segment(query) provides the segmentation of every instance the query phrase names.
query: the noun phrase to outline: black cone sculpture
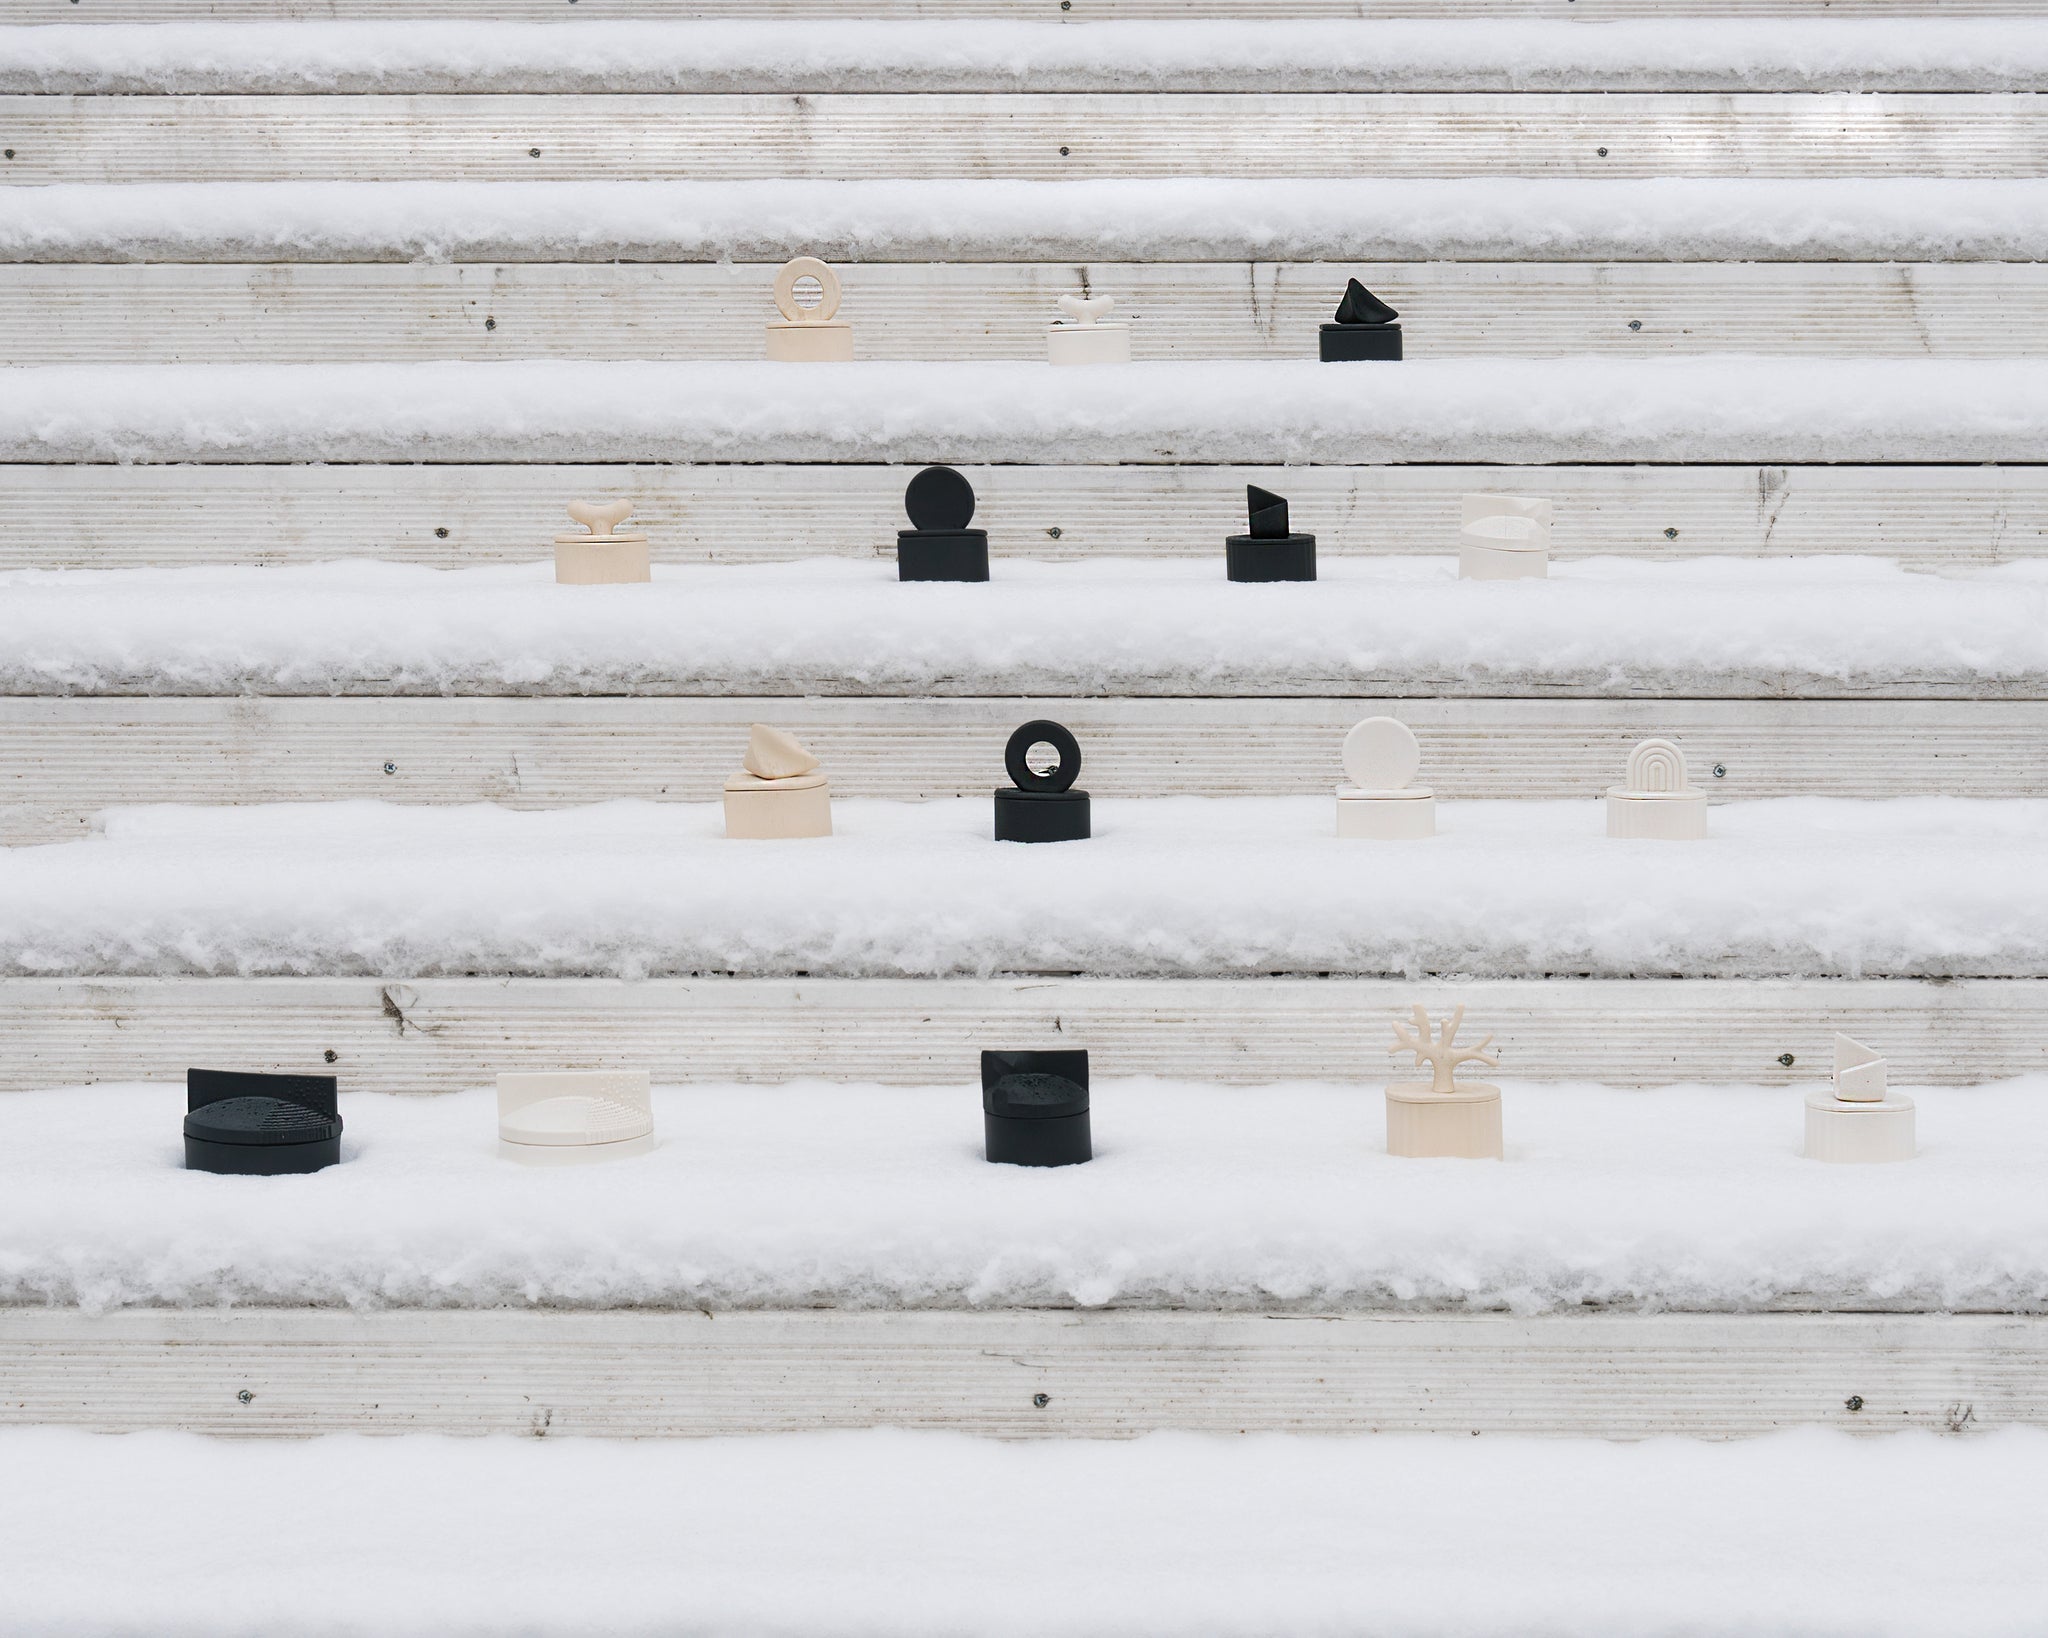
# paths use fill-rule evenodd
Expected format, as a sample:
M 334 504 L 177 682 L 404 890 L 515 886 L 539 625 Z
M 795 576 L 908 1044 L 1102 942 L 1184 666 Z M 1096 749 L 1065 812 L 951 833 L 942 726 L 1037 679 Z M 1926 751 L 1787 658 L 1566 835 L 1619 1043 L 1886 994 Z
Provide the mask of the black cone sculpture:
M 932 466 L 917 473 L 906 488 L 905 507 L 913 528 L 897 533 L 899 581 L 938 581 L 987 582 L 990 577 L 986 531 L 969 528 L 976 504 L 973 488 L 964 476 L 950 467 Z
M 312 1172 L 337 1163 L 343 1123 L 337 1112 L 336 1077 L 188 1070 L 188 1111 L 183 1125 L 186 1169 L 240 1175 L 280 1175 Z
M 1031 1166 L 1058 1166 L 1088 1162 L 1092 1157 L 1087 1050 L 1010 1051 L 982 1051 L 981 1060 L 986 1156 L 991 1163 Z
M 1317 577 L 1315 536 L 1290 532 L 1287 500 L 1255 486 L 1247 486 L 1249 534 L 1226 537 L 1227 579 L 1237 582 L 1314 581 Z
M 1346 292 L 1335 314 L 1335 322 L 1320 326 L 1320 357 L 1322 361 L 1396 361 L 1402 359 L 1402 334 L 1396 310 L 1376 298 L 1355 278 L 1348 281 Z
M 1059 723 L 1040 719 L 1022 725 L 1009 737 L 1004 760 L 1014 788 L 996 790 L 994 801 L 994 835 L 996 840 L 1034 843 L 1087 839 L 1091 834 L 1091 807 L 1088 792 L 1071 789 L 1081 767 L 1081 753 L 1074 735 Z M 1034 773 L 1027 761 L 1027 752 L 1039 743 L 1051 746 L 1058 756 L 1057 766 L 1043 773 Z

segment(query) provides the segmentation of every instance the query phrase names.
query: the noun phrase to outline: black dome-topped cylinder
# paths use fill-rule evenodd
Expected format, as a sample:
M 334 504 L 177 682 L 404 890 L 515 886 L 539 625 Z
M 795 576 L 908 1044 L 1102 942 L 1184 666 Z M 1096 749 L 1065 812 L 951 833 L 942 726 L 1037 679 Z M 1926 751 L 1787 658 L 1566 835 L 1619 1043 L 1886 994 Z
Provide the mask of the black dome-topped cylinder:
M 981 1052 L 986 1158 L 991 1163 L 1054 1167 L 1092 1160 L 1089 1102 L 1089 1067 L 1086 1049 Z
M 1020 726 L 1010 737 L 1005 750 L 1005 766 L 1015 785 L 994 792 L 994 835 L 996 840 L 1034 843 L 1087 839 L 1092 835 L 1089 793 L 1071 788 L 1081 768 L 1081 753 L 1075 736 L 1061 724 L 1042 718 Z M 1027 759 L 1030 750 L 1041 743 L 1052 747 L 1058 758 L 1056 766 L 1041 773 L 1032 770 Z
M 917 473 L 906 487 L 905 508 L 913 528 L 897 533 L 899 581 L 939 581 L 984 582 L 990 580 L 987 532 L 969 527 L 977 504 L 971 484 L 960 472 L 946 466 L 932 466 Z
M 1317 577 L 1315 536 L 1290 531 L 1287 500 L 1256 486 L 1246 486 L 1250 533 L 1226 538 L 1227 579 L 1237 582 L 1314 581 Z
M 1403 358 L 1402 334 L 1397 311 L 1373 295 L 1355 278 L 1348 280 L 1346 292 L 1335 314 L 1335 321 L 1320 326 L 1320 357 L 1322 361 L 1397 361 Z
M 188 1110 L 183 1125 L 186 1169 L 238 1175 L 282 1175 L 313 1172 L 337 1163 L 343 1123 L 337 1111 L 337 1079 L 332 1076 L 250 1073 L 188 1069 Z

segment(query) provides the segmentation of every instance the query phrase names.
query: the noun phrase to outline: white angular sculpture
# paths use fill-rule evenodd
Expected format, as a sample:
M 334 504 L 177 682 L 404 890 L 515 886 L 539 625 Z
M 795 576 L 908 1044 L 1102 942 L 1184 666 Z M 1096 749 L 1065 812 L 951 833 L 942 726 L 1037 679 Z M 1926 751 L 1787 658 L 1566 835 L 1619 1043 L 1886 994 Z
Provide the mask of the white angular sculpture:
M 507 1072 L 497 1076 L 500 1155 L 529 1164 L 573 1164 L 647 1153 L 656 1146 L 649 1075 L 645 1072 Z
M 1056 322 L 1048 327 L 1048 357 L 1053 365 L 1130 363 L 1129 325 L 1103 322 L 1114 307 L 1113 297 L 1086 298 L 1063 293 L 1056 302 L 1066 322 Z
M 582 533 L 557 535 L 554 539 L 555 575 L 558 584 L 590 585 L 650 582 L 651 572 L 648 538 L 643 534 L 621 532 L 618 527 L 635 509 L 630 499 L 605 503 L 571 502 L 566 509 L 571 519 L 585 526 Z
M 1546 577 L 1548 572 L 1552 506 L 1549 498 L 1495 494 L 1468 494 L 1463 496 L 1460 541 L 1460 578 L 1488 580 Z
M 1418 1067 L 1429 1063 L 1433 1074 L 1430 1082 L 1396 1082 L 1386 1088 L 1387 1151 L 1391 1156 L 1503 1159 L 1500 1087 L 1488 1083 L 1455 1081 L 1456 1067 L 1469 1061 L 1497 1068 L 1499 1059 L 1486 1051 L 1491 1033 L 1473 1048 L 1454 1045 L 1466 1009 L 1460 1004 L 1435 1036 L 1426 1006 L 1414 1005 L 1412 1027 L 1395 1022 L 1396 1045 L 1387 1049 L 1390 1055 L 1412 1052 Z
M 1886 1060 L 1873 1050 L 1840 1033 L 1835 1036 L 1835 1064 L 1832 1088 L 1812 1092 L 1806 1099 L 1804 1156 L 1833 1163 L 1883 1163 L 1912 1159 L 1916 1153 L 1915 1112 L 1911 1099 L 1888 1093 Z
M 816 757 L 792 736 L 774 727 L 752 725 L 742 771 L 726 780 L 723 794 L 726 836 L 739 839 L 791 839 L 832 835 L 829 785 Z
M 1607 829 L 1609 837 L 1672 840 L 1701 839 L 1707 836 L 1707 793 L 1689 785 L 1685 755 L 1675 743 L 1660 738 L 1641 741 L 1629 752 L 1624 785 L 1607 791 Z
M 850 362 L 855 358 L 850 324 L 834 321 L 841 299 L 840 281 L 827 263 L 806 255 L 789 261 L 779 272 L 774 283 L 774 301 L 784 319 L 766 325 L 767 357 L 770 361 L 810 363 Z M 796 298 L 796 285 L 808 277 L 822 288 L 821 300 L 806 309 Z
M 1356 724 L 1343 743 L 1343 763 L 1354 784 L 1336 789 L 1336 835 L 1343 837 L 1389 840 L 1426 838 L 1435 835 L 1433 791 L 1409 786 L 1420 765 L 1420 752 L 1415 736 L 1406 725 L 1391 717 L 1373 717 Z

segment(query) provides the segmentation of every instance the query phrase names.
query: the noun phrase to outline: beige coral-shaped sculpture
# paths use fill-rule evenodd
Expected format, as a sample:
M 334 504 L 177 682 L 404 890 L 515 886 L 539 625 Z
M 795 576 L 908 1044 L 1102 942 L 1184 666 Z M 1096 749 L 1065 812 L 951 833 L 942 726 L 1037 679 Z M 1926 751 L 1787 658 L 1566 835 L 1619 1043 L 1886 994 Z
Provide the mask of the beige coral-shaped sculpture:
M 1467 1062 L 1477 1062 L 1491 1068 L 1498 1068 L 1499 1059 L 1485 1050 L 1494 1037 L 1490 1032 L 1477 1046 L 1458 1047 L 1453 1044 L 1464 1015 L 1464 1005 L 1458 1006 L 1451 1017 L 1442 1024 L 1440 1036 L 1433 1035 L 1427 1008 L 1419 1003 L 1413 1006 L 1413 1027 L 1395 1021 L 1396 1044 L 1387 1049 L 1390 1056 L 1412 1051 L 1418 1067 L 1427 1062 L 1432 1068 L 1432 1093 L 1448 1095 L 1458 1090 L 1454 1082 L 1456 1067 Z

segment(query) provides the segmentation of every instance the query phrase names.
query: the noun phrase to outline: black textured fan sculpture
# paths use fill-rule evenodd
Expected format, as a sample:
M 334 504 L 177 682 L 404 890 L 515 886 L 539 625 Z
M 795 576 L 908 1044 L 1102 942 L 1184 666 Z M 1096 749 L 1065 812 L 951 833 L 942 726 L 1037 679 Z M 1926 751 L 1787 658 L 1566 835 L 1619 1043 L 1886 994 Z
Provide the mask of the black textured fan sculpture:
M 996 840 L 1033 843 L 1088 839 L 1091 835 L 1091 806 L 1088 792 L 1071 789 L 1081 767 L 1081 753 L 1075 736 L 1061 724 L 1043 719 L 1022 724 L 1011 736 L 1005 750 L 1005 766 L 1014 784 L 994 792 L 994 835 Z M 1033 771 L 1027 759 L 1030 750 L 1041 743 L 1052 747 L 1058 759 L 1055 766 L 1042 772 Z
M 981 1060 L 986 1156 L 991 1163 L 1031 1166 L 1056 1166 L 1083 1163 L 1092 1159 L 1088 1052 L 1084 1050 L 982 1051 Z
M 241 1175 L 282 1175 L 316 1171 L 337 1163 L 343 1123 L 337 1111 L 337 1079 L 331 1076 L 248 1073 L 188 1069 L 188 1109 L 183 1125 L 186 1169 Z
M 1315 536 L 1290 532 L 1287 500 L 1256 486 L 1247 486 L 1249 533 L 1226 538 L 1227 579 L 1239 582 L 1308 581 L 1316 580 Z
M 1336 311 L 1335 322 L 1320 326 L 1320 356 L 1323 361 L 1393 361 L 1402 359 L 1402 334 L 1397 311 L 1377 298 L 1355 278 L 1348 281 L 1346 291 Z
M 975 511 L 975 496 L 969 480 L 952 468 L 934 465 L 919 472 L 906 487 L 905 507 L 913 528 L 897 533 L 899 581 L 940 581 L 985 582 L 990 578 L 986 531 L 968 528 Z

